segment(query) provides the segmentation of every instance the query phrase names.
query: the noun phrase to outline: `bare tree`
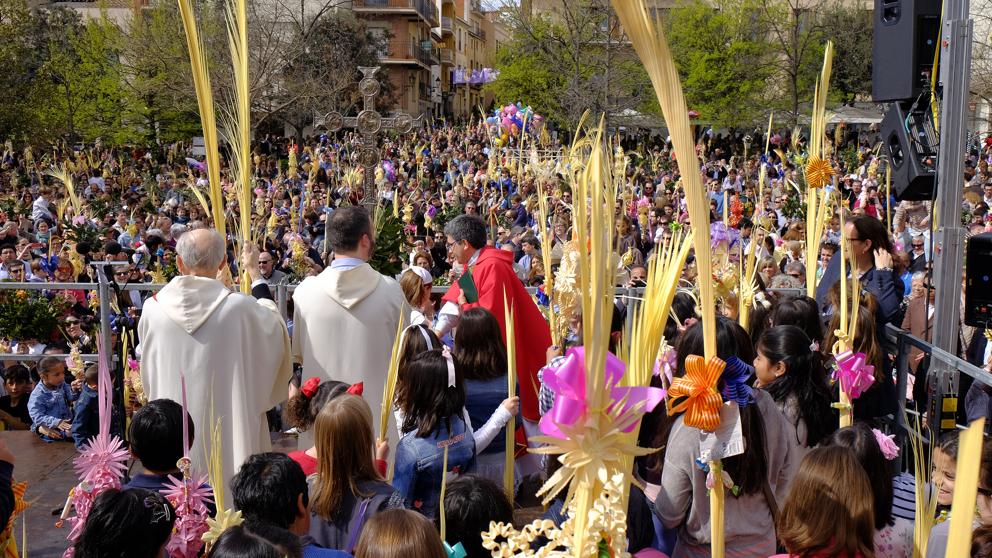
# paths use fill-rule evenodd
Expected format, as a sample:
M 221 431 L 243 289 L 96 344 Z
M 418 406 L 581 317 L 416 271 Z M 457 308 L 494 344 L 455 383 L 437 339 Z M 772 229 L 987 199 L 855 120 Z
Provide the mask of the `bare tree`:
M 771 42 L 781 59 L 780 71 L 794 125 L 798 118 L 800 98 L 805 98 L 811 94 L 820 65 L 816 63 L 816 58 L 821 54 L 824 37 L 824 29 L 822 20 L 818 15 L 826 6 L 828 0 L 760 0 L 761 18 L 771 37 Z
M 260 125 L 273 118 L 291 126 L 299 132 L 312 123 L 315 116 L 331 110 L 347 113 L 357 100 L 357 65 L 375 65 L 376 55 L 384 46 L 368 34 L 364 22 L 356 18 L 351 10 L 345 8 L 343 0 L 326 0 L 322 3 L 303 0 L 267 0 L 254 3 L 250 12 L 252 84 L 253 109 L 256 113 L 255 126 Z M 391 87 L 384 75 L 380 79 L 384 101 L 388 100 Z

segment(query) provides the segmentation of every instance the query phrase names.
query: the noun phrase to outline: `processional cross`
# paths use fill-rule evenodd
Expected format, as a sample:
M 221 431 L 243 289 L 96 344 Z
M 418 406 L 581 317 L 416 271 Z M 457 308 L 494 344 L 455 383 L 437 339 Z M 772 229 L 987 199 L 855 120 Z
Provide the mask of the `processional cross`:
M 316 119 L 314 125 L 315 129 L 324 128 L 331 132 L 344 128 L 351 128 L 358 131 L 360 139 L 357 151 L 359 163 L 365 168 L 363 180 L 364 193 L 361 204 L 375 206 L 381 197 L 376 189 L 374 168 L 381 162 L 381 153 L 377 147 L 376 134 L 383 130 L 395 130 L 403 135 L 422 125 L 423 115 L 413 118 L 408 114 L 400 112 L 390 117 L 383 117 L 375 108 L 376 97 L 380 90 L 379 82 L 374 78 L 380 67 L 375 67 L 357 67 L 363 76 L 359 83 L 359 89 L 364 101 L 363 108 L 356 117 L 344 117 L 339 112 L 333 111 Z

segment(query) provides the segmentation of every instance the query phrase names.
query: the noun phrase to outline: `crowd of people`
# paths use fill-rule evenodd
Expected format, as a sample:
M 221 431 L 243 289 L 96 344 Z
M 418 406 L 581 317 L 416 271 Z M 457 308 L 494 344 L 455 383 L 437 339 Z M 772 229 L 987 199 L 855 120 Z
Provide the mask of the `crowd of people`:
M 206 198 L 207 171 L 185 148 L 60 148 L 42 155 L 8 146 L 0 163 L 0 281 L 53 285 L 0 290 L 0 311 L 22 317 L 0 333 L 0 351 L 28 355 L 23 362 L 4 362 L 0 418 L 6 429 L 31 429 L 40 443 L 85 442 L 96 434 L 98 372 L 78 355 L 97 352 L 100 304 L 110 305 L 114 354 L 123 354 L 125 407 L 115 409 L 115 432 L 126 438 L 135 461 L 129 483 L 99 495 L 74 546 L 77 556 L 160 556 L 173 532 L 176 511 L 162 493 L 187 451 L 196 469 L 206 471 L 204 444 L 183 445 L 183 423 L 200 437 L 220 427 L 225 497 L 246 519 L 213 543 L 208 556 L 444 556 L 459 542 L 468 557 L 490 556 L 481 534 L 494 522 L 520 522 L 520 503 L 561 464 L 528 453 L 553 402 L 546 378 L 582 340 L 581 309 L 565 322 L 561 346 L 555 345 L 545 315 L 558 311 L 543 286 L 563 265 L 572 235 L 572 193 L 559 143 L 535 138 L 534 152 L 494 146 L 485 125 L 435 128 L 384 141 L 373 193 L 362 189 L 354 137 L 262 138 L 253 147 L 253 242 L 216 233 Z M 896 393 L 894 350 L 884 333 L 890 323 L 929 341 L 934 315 L 932 203 L 898 201 L 888 192 L 874 129 L 839 129 L 832 142 L 836 209 L 818 242 L 817 261 L 807 261 L 801 165 L 794 158 L 804 139 L 776 133 L 769 153 L 754 153 L 758 139 L 701 131 L 698 146 L 713 222 L 755 259 L 757 292 L 747 320 L 739 320 L 737 303 L 721 302 L 716 325 L 719 358 L 746 366 L 750 377 L 739 408 L 746 453 L 725 460 L 727 556 L 912 557 L 915 514 L 935 513 L 927 556 L 943 556 L 957 455 L 955 432 L 934 443 L 931 479 L 937 509 L 917 509 L 913 474 L 896 473 L 901 451 L 888 435 L 900 400 L 924 410 L 928 361 L 920 351 L 910 355 L 910 388 Z M 636 461 L 627 521 L 628 549 L 642 556 L 709 556 L 711 479 L 699 462 L 699 431 L 661 406 L 642 419 L 639 444 L 659 450 Z M 616 287 L 646 287 L 648 265 L 690 221 L 671 146 L 661 137 L 641 136 L 623 140 L 616 156 L 626 164 L 615 214 Z M 861 293 L 852 347 L 874 367 L 872 386 L 853 402 L 854 425 L 840 429 L 830 372 L 840 320 L 840 242 L 849 245 Z M 696 269 L 690 254 L 665 331 L 673 377 L 685 374 L 685 356 L 704 354 Z M 991 143 L 972 145 L 966 159 L 962 221 L 971 234 L 989 230 L 992 200 Z M 982 455 L 972 557 L 992 557 L 992 443 Z M 962 380 L 960 422 L 992 417 L 989 388 Z M 958 355 L 983 368 L 990 362 L 988 336 L 961 323 Z M 635 300 L 617 296 L 610 347 L 620 347 Z M 380 215 L 391 215 L 400 228 L 397 252 L 377 255 L 385 235 Z M 513 325 L 517 390 L 509 390 L 506 332 Z M 507 451 L 517 454 L 513 500 L 502 488 Z M 287 455 L 270 451 L 272 438 L 294 435 L 299 447 Z M 227 223 L 239 218 L 233 186 L 224 178 Z M 0 443 L 0 488 L 9 487 L 12 460 Z M 102 273 L 111 284 L 112 301 L 101 301 L 91 286 Z M 294 288 L 283 313 L 273 294 L 281 284 Z M 561 496 L 543 513 L 559 525 L 564 519 Z M 506 447 L 506 427 L 516 417 L 517 447 Z M 538 196 L 548 199 L 547 222 L 540 220 Z M 807 292 L 807 268 L 812 265 L 818 285 Z M 231 288 L 243 273 L 251 292 Z M 380 219 L 370 214 L 369 196 L 379 204 Z M 386 373 L 394 364 L 398 373 L 392 390 Z M 663 366 L 652 384 L 667 386 Z M 136 283 L 160 284 L 148 290 L 128 289 Z M 43 172 L 63 168 L 62 180 Z M 445 541 L 438 535 L 444 509 Z

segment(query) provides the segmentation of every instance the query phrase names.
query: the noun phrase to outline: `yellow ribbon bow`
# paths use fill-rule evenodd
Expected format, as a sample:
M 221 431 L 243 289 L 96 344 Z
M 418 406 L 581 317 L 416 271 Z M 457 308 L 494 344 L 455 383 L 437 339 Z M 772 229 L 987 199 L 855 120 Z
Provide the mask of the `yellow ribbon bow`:
M 716 357 L 711 357 L 708 361 L 698 355 L 689 355 L 685 361 L 686 373 L 684 377 L 675 379 L 668 391 L 669 398 L 667 404 L 669 415 L 684 411 L 684 424 L 706 431 L 714 431 L 720 426 L 720 409 L 723 403 L 722 396 L 717 390 L 718 381 L 726 365 L 724 361 Z M 679 402 L 674 402 L 681 398 Z

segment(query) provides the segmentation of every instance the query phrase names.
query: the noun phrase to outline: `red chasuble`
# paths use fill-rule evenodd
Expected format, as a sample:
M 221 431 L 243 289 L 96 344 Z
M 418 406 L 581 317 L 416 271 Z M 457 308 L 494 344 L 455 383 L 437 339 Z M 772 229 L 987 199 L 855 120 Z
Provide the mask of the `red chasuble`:
M 551 343 L 550 331 L 546 320 L 513 270 L 513 256 L 511 252 L 484 246 L 471 271 L 479 294 L 479 302 L 461 306 L 462 311 L 479 306 L 489 310 L 499 322 L 503 337 L 506 342 L 506 328 L 504 310 L 504 290 L 514 313 L 516 340 L 516 360 L 522 413 L 525 418 L 532 421 L 539 421 L 538 393 L 540 385 L 536 374 L 546 363 L 546 352 Z M 453 283 L 442 299 L 447 302 L 457 303 L 461 291 L 457 283 Z

